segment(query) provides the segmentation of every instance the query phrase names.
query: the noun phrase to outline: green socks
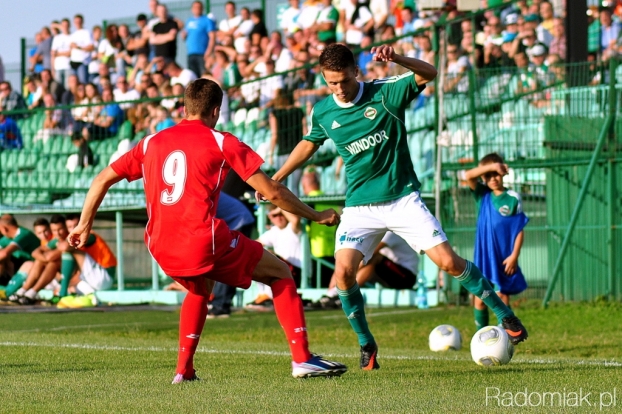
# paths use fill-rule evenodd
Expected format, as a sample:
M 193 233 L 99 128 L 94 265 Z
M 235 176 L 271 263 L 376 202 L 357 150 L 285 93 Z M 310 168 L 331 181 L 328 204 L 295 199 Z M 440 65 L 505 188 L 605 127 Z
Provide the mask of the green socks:
M 7 285 L 5 291 L 6 291 L 6 295 L 7 297 L 13 295 L 17 290 L 21 288 L 23 284 L 26 280 L 27 279 L 27 275 L 22 272 L 17 272 L 11 279 Z
M 59 295 L 61 297 L 67 296 L 69 283 L 74 271 L 75 265 L 75 261 L 72 255 L 68 253 L 63 253 L 61 261 L 61 272 L 62 276 L 61 287 Z
M 486 306 L 494 312 L 500 322 L 505 318 L 514 315 L 511 309 L 504 304 L 496 293 L 488 280 L 484 278 L 479 269 L 474 264 L 469 261 L 466 261 L 466 267 L 462 275 L 456 277 L 457 280 L 470 292 L 482 300 Z
M 358 284 L 356 282 L 352 287 L 345 291 L 337 289 L 339 297 L 341 301 L 343 310 L 346 315 L 351 326 L 358 337 L 359 346 L 364 346 L 370 343 L 375 343 L 374 337 L 369 330 L 365 315 L 364 304 L 364 299 L 360 291 Z
M 489 326 L 489 315 L 488 308 L 481 310 L 474 308 L 474 318 L 477 331 L 478 330 L 486 326 Z

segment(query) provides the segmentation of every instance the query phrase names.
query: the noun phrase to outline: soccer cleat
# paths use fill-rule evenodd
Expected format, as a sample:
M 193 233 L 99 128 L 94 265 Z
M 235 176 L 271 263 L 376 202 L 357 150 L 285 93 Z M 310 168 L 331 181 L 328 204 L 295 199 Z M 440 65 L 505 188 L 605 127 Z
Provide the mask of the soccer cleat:
M 179 384 L 185 382 L 189 382 L 198 381 L 201 379 L 200 378 L 196 376 L 196 371 L 191 378 L 184 378 L 183 374 L 180 373 L 176 374 L 172 382 L 172 384 Z
M 511 344 L 516 345 L 528 338 L 528 333 L 526 329 L 523 325 L 518 317 L 514 316 L 503 318 L 502 325 L 509 337 Z
M 26 296 L 22 296 L 17 299 L 17 302 L 21 305 L 34 305 L 36 304 L 36 300 Z
M 305 362 L 301 363 L 292 362 L 292 376 L 295 378 L 302 378 L 317 377 L 321 376 L 326 377 L 339 376 L 347 371 L 347 367 L 343 364 L 336 362 L 323 359 L 320 355 L 312 355 L 312 358 Z
M 360 351 L 361 354 L 360 359 L 360 368 L 363 370 L 372 370 L 379 369 L 380 367 L 377 361 L 377 356 L 378 348 L 375 343 L 370 343 L 364 346 L 361 346 Z

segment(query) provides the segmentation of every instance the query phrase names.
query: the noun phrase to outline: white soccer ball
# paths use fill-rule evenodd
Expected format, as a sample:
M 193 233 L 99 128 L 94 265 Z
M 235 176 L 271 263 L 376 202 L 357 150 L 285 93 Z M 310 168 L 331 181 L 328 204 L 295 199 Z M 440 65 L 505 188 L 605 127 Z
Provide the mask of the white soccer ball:
M 450 325 L 440 325 L 432 330 L 429 336 L 429 344 L 430 350 L 435 352 L 453 350 L 461 350 L 462 339 L 458 329 Z
M 476 332 L 471 341 L 471 353 L 473 361 L 482 366 L 495 366 L 507 364 L 511 361 L 514 353 L 514 348 L 505 330 L 497 326 L 486 326 Z

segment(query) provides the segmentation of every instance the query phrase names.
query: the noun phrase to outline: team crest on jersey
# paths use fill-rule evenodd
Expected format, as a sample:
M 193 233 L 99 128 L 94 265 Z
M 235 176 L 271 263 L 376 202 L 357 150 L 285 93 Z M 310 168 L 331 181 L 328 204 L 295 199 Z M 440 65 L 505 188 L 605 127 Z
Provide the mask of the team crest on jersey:
M 505 205 L 499 208 L 499 213 L 503 216 L 509 216 L 511 212 L 509 206 Z
M 375 119 L 376 115 L 377 115 L 377 111 L 376 109 L 372 107 L 367 107 L 364 113 L 364 115 L 365 117 L 371 120 Z

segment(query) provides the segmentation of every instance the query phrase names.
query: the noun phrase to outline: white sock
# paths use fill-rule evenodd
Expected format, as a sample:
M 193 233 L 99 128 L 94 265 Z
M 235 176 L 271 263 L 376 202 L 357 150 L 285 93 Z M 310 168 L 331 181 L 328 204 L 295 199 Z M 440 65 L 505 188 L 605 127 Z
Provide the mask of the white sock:
M 23 296 L 33 300 L 35 299 L 37 295 L 37 291 L 36 291 L 32 288 L 25 292 Z
M 328 289 L 327 296 L 330 297 L 337 297 L 338 295 L 338 291 L 336 287 L 335 285 L 335 287 Z
M 94 288 L 84 281 L 80 281 L 76 286 L 76 292 L 80 295 L 87 295 L 95 292 Z
M 24 288 L 19 288 L 15 293 L 16 296 L 24 296 L 25 292 L 26 292 Z

